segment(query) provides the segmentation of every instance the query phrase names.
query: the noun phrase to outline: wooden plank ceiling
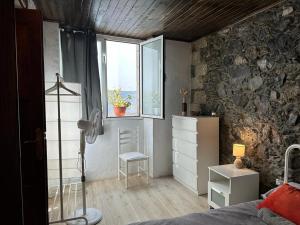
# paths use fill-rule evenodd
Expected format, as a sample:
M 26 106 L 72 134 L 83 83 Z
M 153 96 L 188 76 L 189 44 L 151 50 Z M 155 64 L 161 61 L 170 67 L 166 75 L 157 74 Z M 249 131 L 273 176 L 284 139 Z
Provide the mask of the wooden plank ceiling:
M 256 12 L 260 11 L 281 1 L 282 0 L 34 0 L 37 8 L 41 10 L 45 20 L 56 21 L 63 25 L 67 25 L 81 29 L 88 28 L 93 28 L 98 33 L 117 36 L 144 39 L 163 34 L 170 39 L 189 41 L 193 41 L 207 34 L 221 29 L 226 26 L 239 21 L 244 18 Z

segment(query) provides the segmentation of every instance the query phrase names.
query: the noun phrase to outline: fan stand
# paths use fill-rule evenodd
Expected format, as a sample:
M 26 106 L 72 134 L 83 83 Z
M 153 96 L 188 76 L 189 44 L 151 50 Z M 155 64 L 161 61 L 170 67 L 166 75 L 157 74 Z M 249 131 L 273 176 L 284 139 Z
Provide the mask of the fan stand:
M 71 216 L 78 217 L 85 217 L 88 221 L 88 225 L 93 225 L 99 223 L 102 219 L 102 213 L 98 210 L 94 208 L 86 208 L 86 212 L 84 215 L 83 210 L 83 208 L 75 210 L 73 215 Z M 84 225 L 86 224 L 84 220 L 83 219 L 79 219 L 76 221 L 68 221 L 67 224 L 74 225 Z
M 68 221 L 65 223 L 72 225 L 84 225 L 88 224 L 89 225 L 94 225 L 98 223 L 102 220 L 103 217 L 101 212 L 97 209 L 93 208 L 86 208 L 86 197 L 85 176 L 85 164 L 84 166 L 85 158 L 84 156 L 85 152 L 85 134 L 84 130 L 80 130 L 80 146 L 81 164 L 81 168 L 82 176 L 81 174 L 82 189 L 82 194 L 83 208 L 77 209 L 74 212 L 73 217 L 83 217 L 85 218 L 86 220 L 81 219 L 76 220 Z M 86 221 L 87 219 L 87 223 L 86 222 Z

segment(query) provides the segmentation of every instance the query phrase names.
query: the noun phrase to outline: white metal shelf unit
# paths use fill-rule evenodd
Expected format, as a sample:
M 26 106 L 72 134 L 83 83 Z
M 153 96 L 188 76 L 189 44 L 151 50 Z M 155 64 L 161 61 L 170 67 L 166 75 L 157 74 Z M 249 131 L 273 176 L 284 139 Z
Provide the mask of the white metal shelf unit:
M 61 107 L 61 119 L 62 141 L 61 139 L 62 147 L 62 156 L 63 160 L 62 164 L 63 168 L 63 184 L 79 183 L 81 174 L 78 168 L 78 156 L 80 140 L 80 133 L 77 127 L 77 122 L 81 117 L 82 105 L 80 96 L 62 96 L 60 97 Z M 46 95 L 45 99 L 46 107 L 47 147 L 48 171 L 48 181 L 49 195 L 54 192 L 59 184 L 58 137 L 57 130 L 58 132 L 57 107 L 57 96 L 50 96 Z M 72 83 L 64 83 L 70 88 L 78 93 L 81 92 L 80 84 Z M 46 82 L 45 87 L 46 89 L 54 85 L 54 82 Z

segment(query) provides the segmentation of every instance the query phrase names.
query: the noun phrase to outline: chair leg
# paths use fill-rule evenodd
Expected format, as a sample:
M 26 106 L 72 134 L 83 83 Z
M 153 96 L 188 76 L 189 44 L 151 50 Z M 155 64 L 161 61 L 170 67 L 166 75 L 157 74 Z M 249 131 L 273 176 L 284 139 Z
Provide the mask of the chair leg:
M 147 184 L 149 184 L 149 157 L 147 160 Z
M 138 161 L 138 176 L 140 176 L 140 161 Z
M 126 188 L 128 188 L 128 162 L 127 160 L 125 164 L 126 164 L 125 168 L 126 166 L 126 171 L 125 172 L 126 176 L 125 183 Z

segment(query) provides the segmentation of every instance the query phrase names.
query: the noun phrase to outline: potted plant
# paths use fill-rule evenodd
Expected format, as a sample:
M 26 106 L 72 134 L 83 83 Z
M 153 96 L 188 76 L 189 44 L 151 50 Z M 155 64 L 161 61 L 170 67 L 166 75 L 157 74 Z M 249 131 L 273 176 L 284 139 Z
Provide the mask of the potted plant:
M 122 92 L 120 87 L 111 91 L 109 91 L 109 95 L 108 97 L 109 103 L 113 105 L 114 109 L 114 112 L 117 117 L 121 117 L 125 115 L 126 111 L 126 108 L 130 106 L 131 104 L 130 100 L 133 98 L 129 95 L 126 97 L 122 97 L 121 92 Z

